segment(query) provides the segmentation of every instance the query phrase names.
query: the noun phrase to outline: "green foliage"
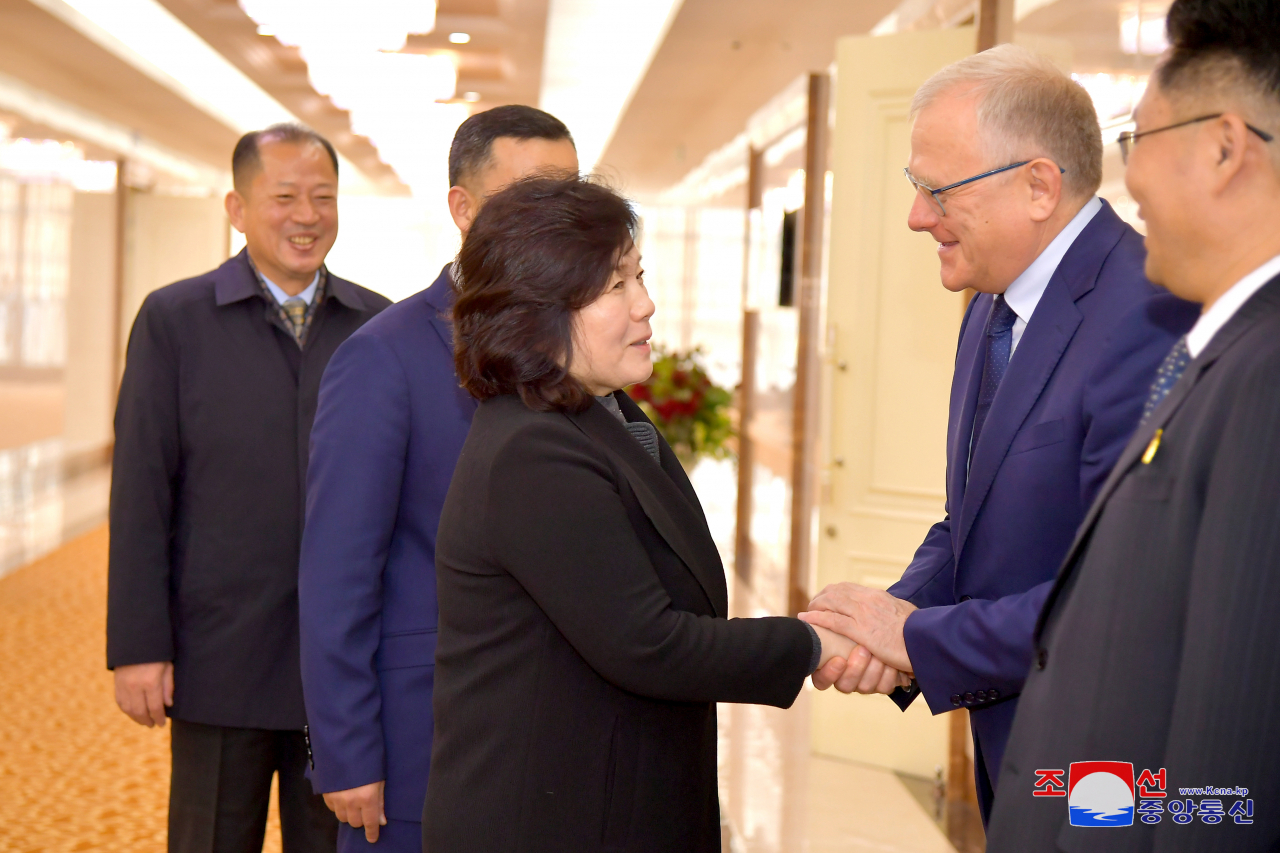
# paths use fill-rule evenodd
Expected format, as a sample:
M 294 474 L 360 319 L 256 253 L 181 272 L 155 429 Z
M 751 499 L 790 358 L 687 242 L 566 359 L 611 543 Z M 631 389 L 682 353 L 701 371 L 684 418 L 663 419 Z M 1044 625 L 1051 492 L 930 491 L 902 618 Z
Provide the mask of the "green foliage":
M 733 397 L 730 391 L 712 383 L 702 366 L 702 349 L 698 348 L 688 352 L 671 351 L 655 346 L 653 372 L 649 379 L 627 389 L 628 394 L 637 402 L 654 423 L 687 468 L 702 457 L 726 458 L 732 454 L 726 443 L 735 433 L 728 413 Z

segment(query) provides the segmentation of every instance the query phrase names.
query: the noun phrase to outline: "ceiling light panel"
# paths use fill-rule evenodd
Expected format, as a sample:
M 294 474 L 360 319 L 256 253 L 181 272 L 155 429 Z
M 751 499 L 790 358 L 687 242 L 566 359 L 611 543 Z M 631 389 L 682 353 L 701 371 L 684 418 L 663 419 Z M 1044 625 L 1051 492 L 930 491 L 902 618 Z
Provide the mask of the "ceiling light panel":
M 565 122 L 574 137 L 582 169 L 590 172 L 596 166 L 681 5 L 682 0 L 632 0 L 626 3 L 594 0 L 551 0 L 549 8 L 540 107 Z
M 240 133 L 263 128 L 277 122 L 297 121 L 296 117 L 155 0 L 30 0 L 32 2 L 139 71 Z M 350 162 L 340 157 L 344 189 L 369 190 L 369 182 Z
M 246 14 L 285 45 L 296 47 L 307 66 L 311 87 L 351 115 L 351 132 L 368 137 L 382 158 L 417 195 L 435 195 L 442 190 L 438 164 L 444 161 L 454 131 L 467 114 L 465 105 L 438 103 L 454 98 L 458 72 L 450 54 L 402 54 L 408 35 L 430 33 L 435 27 L 436 4 L 430 0 L 364 0 L 358 4 L 345 0 L 237 0 Z
M 265 27 L 285 45 L 351 52 L 378 51 L 397 51 L 403 48 L 408 34 L 430 33 L 435 28 L 436 6 L 435 0 L 363 0 L 357 3 L 350 0 L 238 0 L 240 6 L 261 28 Z
M 293 120 L 292 114 L 154 0 L 32 0 L 38 5 L 141 71 L 238 131 L 245 132 L 280 121 Z

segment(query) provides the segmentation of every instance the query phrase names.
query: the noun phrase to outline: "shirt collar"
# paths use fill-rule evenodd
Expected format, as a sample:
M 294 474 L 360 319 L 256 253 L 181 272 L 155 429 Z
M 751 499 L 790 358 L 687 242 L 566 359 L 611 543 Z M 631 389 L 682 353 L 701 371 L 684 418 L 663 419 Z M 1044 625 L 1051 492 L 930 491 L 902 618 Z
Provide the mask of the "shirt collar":
M 1244 277 L 1218 298 L 1213 305 L 1203 312 L 1186 337 L 1187 348 L 1190 356 L 1195 359 L 1208 345 L 1216 334 L 1234 315 L 1245 302 L 1264 285 L 1280 273 L 1280 254 Z
M 286 293 L 277 285 L 259 271 L 259 275 L 266 286 L 278 303 L 282 305 L 289 299 L 293 298 Z M 313 302 L 318 288 L 320 273 L 318 269 L 309 286 L 296 296 L 309 305 Z
M 1076 214 L 1041 253 L 1015 280 L 1004 293 L 1005 300 L 1023 322 L 1028 324 L 1045 290 L 1065 255 L 1075 240 L 1103 206 L 1101 199 L 1094 195 Z

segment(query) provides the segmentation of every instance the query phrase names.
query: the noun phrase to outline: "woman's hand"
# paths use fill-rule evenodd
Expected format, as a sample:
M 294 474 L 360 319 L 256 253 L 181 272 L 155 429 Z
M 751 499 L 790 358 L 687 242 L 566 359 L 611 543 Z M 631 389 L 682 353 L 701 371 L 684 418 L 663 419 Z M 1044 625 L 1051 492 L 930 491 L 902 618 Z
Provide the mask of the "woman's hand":
M 812 675 L 813 685 L 822 691 L 837 683 L 838 689 L 845 693 L 857 692 L 863 694 L 890 694 L 896 687 L 910 687 L 911 676 L 886 665 L 847 637 L 814 624 L 822 645 L 819 667 Z
M 839 658 L 847 661 L 850 655 L 856 647 L 855 643 L 847 637 L 820 626 L 812 626 L 817 633 L 821 643 L 822 649 L 819 664 L 819 671 L 834 658 Z

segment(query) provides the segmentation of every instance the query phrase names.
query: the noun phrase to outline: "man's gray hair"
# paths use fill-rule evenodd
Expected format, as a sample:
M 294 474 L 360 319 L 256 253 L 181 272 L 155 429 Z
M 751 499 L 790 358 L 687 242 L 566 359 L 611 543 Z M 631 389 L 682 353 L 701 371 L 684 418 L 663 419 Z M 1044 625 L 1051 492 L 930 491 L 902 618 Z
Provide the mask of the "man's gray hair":
M 991 169 L 1038 157 L 1048 158 L 1063 169 L 1064 194 L 1085 199 L 1096 192 L 1102 180 L 1102 138 L 1096 111 L 1086 91 L 1044 56 L 1013 44 L 1003 44 L 959 61 L 939 71 L 919 88 L 913 99 L 910 113 L 913 120 L 932 103 L 949 96 L 971 96 L 977 99 L 977 124 Z

